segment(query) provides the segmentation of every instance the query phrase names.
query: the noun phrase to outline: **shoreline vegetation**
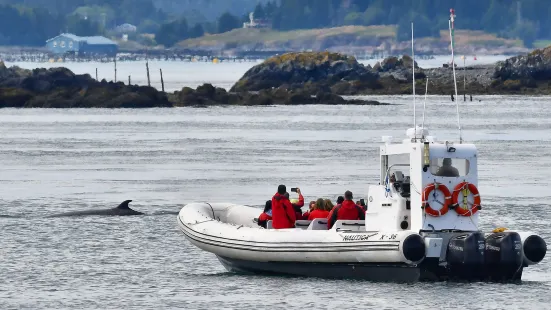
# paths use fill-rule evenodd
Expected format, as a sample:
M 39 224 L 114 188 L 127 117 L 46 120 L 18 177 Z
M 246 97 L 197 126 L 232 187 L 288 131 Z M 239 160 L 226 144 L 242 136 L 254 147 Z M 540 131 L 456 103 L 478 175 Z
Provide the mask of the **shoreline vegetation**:
M 385 103 L 366 100 L 346 100 L 341 96 L 374 95 L 399 95 L 412 93 L 412 59 L 408 56 L 386 58 L 372 67 L 362 65 L 352 56 L 328 52 L 288 53 L 270 58 L 248 70 L 229 91 L 206 84 L 194 89 L 187 87 L 171 93 L 166 93 L 149 86 L 126 85 L 122 82 L 97 81 L 88 74 L 78 75 L 65 68 L 59 68 L 26 70 L 15 66 L 8 68 L 0 61 L 0 107 L 35 108 L 140 108 L 163 107 L 253 106 L 323 104 L 331 105 L 344 104 L 380 105 Z M 461 77 L 465 74 L 466 86 L 466 95 L 520 94 L 531 95 L 551 95 L 551 47 L 535 50 L 526 55 L 516 56 L 492 65 L 461 67 L 456 67 L 459 95 L 463 95 Z M 428 77 L 430 95 L 450 95 L 454 93 L 452 68 L 444 66 L 440 68 L 422 69 L 416 64 L 416 87 L 423 90 Z

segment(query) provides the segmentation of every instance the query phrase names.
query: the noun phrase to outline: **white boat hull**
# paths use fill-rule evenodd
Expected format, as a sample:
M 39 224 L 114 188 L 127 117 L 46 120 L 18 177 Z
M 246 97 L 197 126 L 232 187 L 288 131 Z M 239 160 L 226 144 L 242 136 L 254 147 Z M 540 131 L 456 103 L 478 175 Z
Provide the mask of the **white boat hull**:
M 538 262 L 544 257 L 540 255 L 530 255 L 539 261 L 527 261 L 526 254 L 521 248 L 529 236 L 540 238 L 532 234 L 509 232 L 502 234 L 510 234 L 504 239 L 499 236 L 494 236 L 500 240 L 509 240 L 503 245 L 510 255 L 502 258 L 493 256 L 491 265 L 487 265 L 490 259 L 484 257 L 502 243 L 485 244 L 487 237 L 493 234 L 485 235 L 480 232 L 452 232 L 420 235 L 408 230 L 398 231 L 373 231 L 365 230 L 343 229 L 344 221 L 338 221 L 331 230 L 314 230 L 313 225 L 306 229 L 266 229 L 259 227 L 254 220 L 261 210 L 256 208 L 228 203 L 192 203 L 183 207 L 179 213 L 177 219 L 179 228 L 190 242 L 199 248 L 215 254 L 226 269 L 233 272 L 267 273 L 338 278 L 359 278 L 380 281 L 414 281 L 426 279 L 436 280 L 467 276 L 474 279 L 499 278 L 503 276 L 510 280 L 519 280 L 524 266 Z M 516 248 L 507 250 L 510 243 L 516 241 Z M 493 270 L 491 275 L 484 270 Z

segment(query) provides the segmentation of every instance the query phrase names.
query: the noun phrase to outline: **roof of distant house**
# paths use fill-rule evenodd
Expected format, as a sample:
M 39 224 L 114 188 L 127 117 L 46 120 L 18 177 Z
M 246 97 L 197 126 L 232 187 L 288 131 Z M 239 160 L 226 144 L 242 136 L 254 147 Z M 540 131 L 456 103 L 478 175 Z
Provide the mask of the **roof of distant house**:
M 86 42 L 87 44 L 104 45 L 117 45 L 117 43 L 105 37 L 101 36 L 93 36 L 83 37 L 77 36 L 73 34 L 68 33 L 64 33 L 57 36 L 46 41 L 47 42 L 51 41 L 60 36 L 66 37 L 72 40 L 82 42 Z

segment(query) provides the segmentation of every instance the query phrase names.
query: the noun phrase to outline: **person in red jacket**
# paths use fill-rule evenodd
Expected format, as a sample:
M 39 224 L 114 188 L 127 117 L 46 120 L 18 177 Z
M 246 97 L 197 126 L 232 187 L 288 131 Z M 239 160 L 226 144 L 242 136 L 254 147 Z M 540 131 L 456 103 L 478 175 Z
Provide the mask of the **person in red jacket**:
M 342 196 L 338 196 L 337 201 L 337 205 L 335 206 L 331 209 L 329 214 L 327 218 L 329 219 L 332 216 L 333 212 L 336 208 L 341 206 L 344 200 L 344 197 Z
M 279 185 L 277 193 L 273 196 L 272 201 L 272 227 L 276 229 L 295 228 L 296 215 L 295 211 L 289 200 L 285 195 L 286 191 L 286 185 Z
M 341 205 L 334 208 L 332 213 L 328 220 L 328 228 L 331 229 L 334 224 L 337 220 L 365 220 L 365 213 L 362 208 L 356 205 L 353 200 L 353 195 L 351 191 L 346 191 L 344 196 L 344 200 L 345 199 Z
M 309 206 L 309 210 L 305 212 L 302 216 L 302 219 L 307 219 L 309 218 L 309 214 L 313 211 L 315 210 L 316 202 L 317 201 L 310 201 Z
M 308 218 L 303 218 L 302 211 L 301 209 L 304 205 L 304 198 L 301 192 L 300 188 L 296 187 L 296 191 L 299 196 L 298 199 L 290 199 L 291 205 L 292 205 L 295 211 L 295 219 L 298 220 L 304 220 Z M 287 191 L 285 194 L 286 198 L 288 198 L 289 200 L 289 194 Z
M 262 227 L 265 228 L 267 228 L 267 221 L 272 220 L 272 210 L 271 206 L 272 202 L 271 200 L 267 200 L 265 204 L 265 209 L 264 207 L 263 213 L 260 214 L 257 224 Z
M 319 198 L 316 202 L 316 206 L 314 211 L 312 211 L 309 215 L 308 220 L 313 220 L 319 218 L 327 218 L 329 214 L 329 211 L 325 210 L 325 201 L 323 198 Z

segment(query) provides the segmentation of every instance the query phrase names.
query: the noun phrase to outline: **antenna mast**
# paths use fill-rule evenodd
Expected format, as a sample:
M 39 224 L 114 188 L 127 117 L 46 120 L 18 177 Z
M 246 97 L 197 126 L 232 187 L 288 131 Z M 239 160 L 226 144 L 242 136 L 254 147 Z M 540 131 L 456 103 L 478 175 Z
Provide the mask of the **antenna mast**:
M 457 118 L 459 133 L 459 138 L 461 144 L 462 142 L 462 135 L 460 122 L 459 107 L 458 96 L 456 78 L 455 70 L 454 51 L 454 30 L 455 12 L 453 8 L 450 11 L 449 29 L 450 31 L 451 49 L 452 59 L 452 66 L 454 83 L 455 93 L 455 100 L 456 104 Z
M 412 45 L 412 80 L 413 90 L 413 107 L 414 127 L 414 141 L 418 140 L 417 139 L 416 134 L 417 130 L 416 123 L 416 108 L 415 87 L 415 72 L 414 43 L 414 33 L 413 22 L 411 23 L 412 39 L 411 41 Z
M 426 102 L 428 90 L 428 76 L 426 79 L 426 89 L 424 101 L 423 106 L 423 110 L 422 127 L 422 137 L 424 140 L 424 130 L 425 116 Z

